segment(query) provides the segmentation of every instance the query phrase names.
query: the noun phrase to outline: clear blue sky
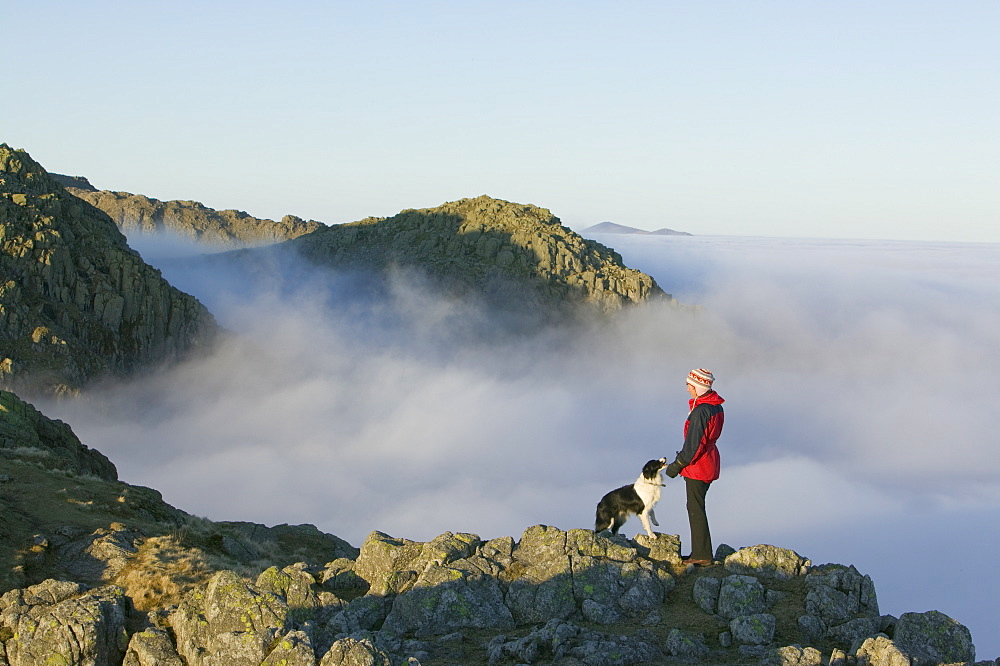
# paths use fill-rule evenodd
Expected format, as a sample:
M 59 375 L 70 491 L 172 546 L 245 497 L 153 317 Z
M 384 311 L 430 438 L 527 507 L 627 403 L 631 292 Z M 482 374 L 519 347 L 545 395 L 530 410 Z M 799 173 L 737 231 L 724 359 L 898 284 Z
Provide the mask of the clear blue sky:
M 96 187 L 140 193 L 161 199 L 192 199 L 273 219 L 288 213 L 334 224 L 482 194 L 548 208 L 577 230 L 605 220 L 647 229 L 668 227 L 693 233 L 1000 242 L 1000 2 L 974 1 L 549 2 L 69 2 L 9 0 L 0 4 L 0 27 L 5 58 L 0 140 L 27 151 L 51 171 L 89 177 Z

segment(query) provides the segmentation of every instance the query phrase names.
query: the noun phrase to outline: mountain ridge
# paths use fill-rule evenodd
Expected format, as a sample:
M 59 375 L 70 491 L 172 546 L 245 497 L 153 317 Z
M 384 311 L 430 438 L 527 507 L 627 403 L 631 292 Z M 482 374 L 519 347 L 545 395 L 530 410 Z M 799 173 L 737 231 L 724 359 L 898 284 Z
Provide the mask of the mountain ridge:
M 528 204 L 520 204 L 483 196 L 452 201 L 430 209 L 407 209 L 389 218 L 367 218 L 356 222 L 331 226 L 283 243 L 314 263 L 335 267 L 363 267 L 383 272 L 399 268 L 418 268 L 434 279 L 445 292 L 461 295 L 476 293 L 494 307 L 560 314 L 580 306 L 593 311 L 606 313 L 655 300 L 673 301 L 650 276 L 625 266 L 619 253 L 595 241 L 585 239 L 563 225 L 549 210 Z
M 233 209 L 215 210 L 196 201 L 182 200 L 163 201 L 140 194 L 96 189 L 85 178 L 56 175 L 56 180 L 62 183 L 68 192 L 108 214 L 123 233 L 161 234 L 169 232 L 196 242 L 226 248 L 259 246 L 291 239 L 311 232 L 326 225 L 314 220 L 306 221 L 294 215 L 286 215 L 279 221 L 254 217 L 243 211 Z

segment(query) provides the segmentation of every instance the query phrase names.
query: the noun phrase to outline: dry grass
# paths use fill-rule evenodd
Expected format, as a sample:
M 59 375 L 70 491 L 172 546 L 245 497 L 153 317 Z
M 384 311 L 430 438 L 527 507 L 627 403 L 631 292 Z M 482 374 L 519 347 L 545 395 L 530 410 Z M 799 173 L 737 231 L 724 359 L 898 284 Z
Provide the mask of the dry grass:
M 187 592 L 205 581 L 217 570 L 206 555 L 200 549 L 184 546 L 173 534 L 147 538 L 140 546 L 139 550 L 113 581 L 124 588 L 138 610 L 153 611 L 178 603 Z

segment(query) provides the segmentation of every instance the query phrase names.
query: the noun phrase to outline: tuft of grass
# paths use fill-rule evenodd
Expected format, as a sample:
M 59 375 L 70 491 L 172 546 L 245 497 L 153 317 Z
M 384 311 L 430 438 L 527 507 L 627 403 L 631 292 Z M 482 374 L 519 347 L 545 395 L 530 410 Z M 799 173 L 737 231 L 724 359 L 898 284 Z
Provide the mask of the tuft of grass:
M 217 569 L 201 550 L 186 546 L 172 534 L 147 538 L 140 546 L 138 551 L 112 582 L 126 589 L 126 594 L 131 597 L 136 608 L 143 611 L 154 611 L 178 603 L 187 592 L 208 580 Z

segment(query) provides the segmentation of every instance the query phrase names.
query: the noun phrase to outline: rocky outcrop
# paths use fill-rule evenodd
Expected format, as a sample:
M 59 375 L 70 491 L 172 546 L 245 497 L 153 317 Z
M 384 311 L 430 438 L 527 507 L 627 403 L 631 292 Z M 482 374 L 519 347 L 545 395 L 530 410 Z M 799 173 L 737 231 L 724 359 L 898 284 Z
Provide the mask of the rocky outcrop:
M 173 288 L 127 244 L 123 235 L 104 213 L 70 195 L 24 152 L 0 143 L 0 388 L 13 388 L 27 393 L 73 391 L 92 379 L 110 374 L 119 375 L 172 360 L 208 344 L 217 330 L 214 319 L 196 299 Z
M 191 666 L 297 664 L 308 666 L 337 664 L 536 663 L 618 664 L 673 663 L 753 663 L 799 666 L 830 664 L 915 666 L 972 662 L 976 655 L 967 629 L 941 612 L 907 613 L 899 618 L 879 615 L 871 579 L 841 565 L 803 566 L 793 578 L 774 577 L 774 564 L 796 560 L 795 552 L 771 546 L 766 550 L 777 558 L 749 570 L 746 560 L 759 560 L 761 546 L 736 550 L 724 563 L 710 568 L 687 567 L 679 560 L 679 538 L 669 535 L 609 538 L 581 528 L 567 531 L 541 525 L 528 528 L 520 538 L 480 539 L 477 535 L 445 533 L 428 542 L 415 542 L 374 531 L 352 558 L 338 558 L 324 565 L 299 564 L 268 568 L 254 578 L 223 569 L 185 594 L 178 604 L 144 614 L 136 610 L 121 587 L 94 587 L 51 580 L 0 597 L 0 652 L 13 665 L 57 656 L 69 664 L 184 664 Z M 834 631 L 813 637 L 795 618 L 796 613 L 818 617 L 833 628 L 860 619 L 877 619 L 869 628 L 849 634 Z
M 52 469 L 59 469 L 93 476 L 110 481 L 117 480 L 117 472 L 113 463 L 98 451 L 90 449 L 80 442 L 68 424 L 50 419 L 11 392 L 0 390 L 0 460 L 11 459 L 29 460 Z
M 483 197 L 454 201 L 432 209 L 406 210 L 390 218 L 373 218 L 321 229 L 285 244 L 315 262 L 332 267 L 388 273 L 396 269 L 415 271 L 449 294 L 477 299 L 502 312 L 558 317 L 581 309 L 606 313 L 654 299 L 669 299 L 650 276 L 625 266 L 619 254 L 595 241 L 586 240 L 564 226 L 549 210 Z
M 286 215 L 279 221 L 257 218 L 238 210 L 215 210 L 195 201 L 162 201 L 139 194 L 94 189 L 85 178 L 86 186 L 65 176 L 61 178 L 68 192 L 106 213 L 124 233 L 158 234 L 167 232 L 196 242 L 227 248 L 260 246 L 295 238 L 324 227 L 322 223 L 313 220 L 307 221 L 293 215 Z
M 75 583 L 50 580 L 23 590 L 14 590 L 0 597 L 0 655 L 5 654 L 9 666 L 36 666 L 40 664 L 63 664 L 77 666 L 103 666 L 122 663 L 128 640 L 127 625 L 131 604 L 121 588 L 111 587 L 85 591 Z
M 99 477 L 101 455 L 80 445 L 66 425 L 51 421 L 14 396 L 1 394 L 6 437 L 28 445 L 1 450 L 0 499 L 0 666 L 42 663 L 142 666 L 277 666 L 559 663 L 588 665 L 666 663 L 756 663 L 785 666 L 917 666 L 972 662 L 976 656 L 969 629 L 939 611 L 881 615 L 873 581 L 851 565 L 816 564 L 792 550 L 765 544 L 740 548 L 718 547 L 715 566 L 698 568 L 684 564 L 678 535 L 606 537 L 589 530 L 536 525 L 515 537 L 483 539 L 476 534 L 447 532 L 424 543 L 373 531 L 359 549 L 310 525 L 268 527 L 248 522 L 215 522 L 190 516 L 168 505 L 156 491 L 121 483 L 109 471 Z M 56 451 L 57 465 L 40 456 L 7 454 L 35 449 Z

